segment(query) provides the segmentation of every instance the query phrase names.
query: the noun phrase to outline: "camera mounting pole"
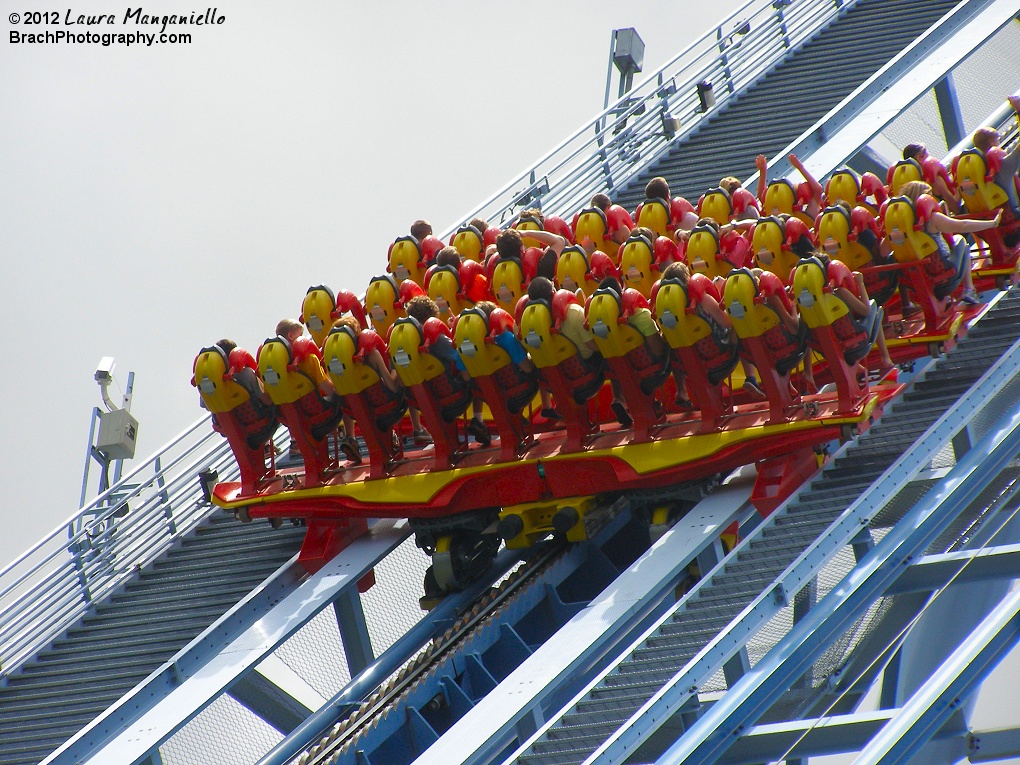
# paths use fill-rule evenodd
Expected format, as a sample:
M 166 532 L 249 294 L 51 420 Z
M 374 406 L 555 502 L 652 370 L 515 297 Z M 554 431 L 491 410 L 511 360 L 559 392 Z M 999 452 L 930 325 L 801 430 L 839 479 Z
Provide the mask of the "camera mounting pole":
M 133 458 L 137 436 L 138 422 L 129 412 L 133 392 L 134 372 L 129 372 L 126 388 L 119 407 L 110 399 L 109 386 L 114 380 L 115 359 L 111 357 L 102 357 L 93 376 L 100 388 L 105 411 L 98 407 L 93 409 L 80 498 L 80 507 L 85 505 L 88 487 L 91 462 L 95 460 L 101 467 L 98 494 L 102 493 L 121 478 L 124 460 Z M 113 476 L 111 482 L 110 469 L 113 465 Z

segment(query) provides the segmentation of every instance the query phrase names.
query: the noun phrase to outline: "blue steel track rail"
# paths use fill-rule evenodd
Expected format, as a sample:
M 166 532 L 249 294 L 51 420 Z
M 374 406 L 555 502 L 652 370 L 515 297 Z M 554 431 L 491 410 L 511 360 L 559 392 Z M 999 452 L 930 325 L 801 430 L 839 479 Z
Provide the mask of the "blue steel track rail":
M 658 765 L 712 765 L 736 738 L 759 718 L 793 682 L 805 672 L 828 646 L 885 591 L 949 524 L 1020 451 L 1020 405 L 1015 405 L 996 428 L 964 456 L 953 470 L 892 529 L 844 580 L 819 603 L 751 670 L 696 723 L 687 734 L 656 761 Z
M 924 467 L 986 401 L 983 392 L 1005 383 L 1015 370 L 1020 351 L 1014 344 L 1020 331 L 1015 290 L 1001 298 L 950 354 L 938 361 L 935 370 L 892 406 L 883 419 L 855 444 L 847 445 L 821 476 L 792 498 L 693 590 L 663 622 L 632 647 L 631 655 L 576 698 L 564 715 L 547 723 L 514 757 L 521 763 L 623 762 L 663 723 L 697 695 L 697 689 L 741 650 L 751 636 L 790 600 L 837 551 L 853 540 L 872 516 Z M 991 363 L 1006 350 L 1011 355 L 995 364 Z
M 537 646 L 578 613 L 646 549 L 649 543 L 647 525 L 633 517 L 626 500 L 618 500 L 608 507 L 610 519 L 591 542 L 571 547 L 535 575 L 535 579 L 512 596 L 473 630 L 459 637 L 450 651 L 430 657 L 424 666 L 423 677 L 407 687 L 375 691 L 380 695 L 394 692 L 394 698 L 382 715 L 371 709 L 373 699 L 346 719 L 320 719 L 322 740 L 312 747 L 306 762 L 396 763 L 410 762 L 440 736 L 444 730 L 482 698 L 532 653 Z M 288 762 L 299 751 L 298 742 L 284 743 L 260 761 L 264 765 Z M 657 602 L 645 603 L 645 609 L 654 611 Z

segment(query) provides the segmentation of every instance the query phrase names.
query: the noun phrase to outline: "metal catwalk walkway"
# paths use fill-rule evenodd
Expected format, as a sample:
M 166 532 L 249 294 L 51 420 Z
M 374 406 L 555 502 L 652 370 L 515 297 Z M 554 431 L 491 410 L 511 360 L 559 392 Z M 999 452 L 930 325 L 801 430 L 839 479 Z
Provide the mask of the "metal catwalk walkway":
M 729 557 L 651 633 L 595 685 L 573 703 L 566 714 L 549 724 L 513 760 L 524 765 L 564 765 L 584 762 L 598 750 L 604 762 L 623 762 L 681 707 L 697 695 L 697 690 L 737 654 L 749 638 L 793 598 L 832 554 L 851 542 L 861 530 L 859 518 L 880 511 L 929 462 L 978 410 L 976 403 L 961 411 L 956 422 L 930 434 L 928 430 L 967 393 L 966 401 L 988 395 L 1020 370 L 1020 351 L 1013 347 L 1020 337 L 1020 290 L 1005 296 L 955 349 L 893 407 L 891 412 L 836 460 Z M 1006 351 L 1013 353 L 988 379 L 982 379 Z M 985 390 L 970 390 L 980 380 Z
M 37 763 L 170 658 L 295 555 L 303 538 L 303 529 L 289 527 L 270 534 L 264 525 L 242 525 L 223 513 L 216 514 L 110 598 L 101 603 L 0 687 L 0 764 Z
M 929 0 L 921 4 L 911 0 L 863 0 L 848 9 L 737 98 L 709 114 L 696 130 L 616 194 L 617 202 L 631 210 L 644 199 L 644 185 L 652 176 L 663 175 L 670 183 L 672 194 L 685 197 L 693 204 L 725 175 L 747 178 L 755 173 L 754 158 L 761 153 L 772 159 L 942 17 L 960 4 L 955 0 Z

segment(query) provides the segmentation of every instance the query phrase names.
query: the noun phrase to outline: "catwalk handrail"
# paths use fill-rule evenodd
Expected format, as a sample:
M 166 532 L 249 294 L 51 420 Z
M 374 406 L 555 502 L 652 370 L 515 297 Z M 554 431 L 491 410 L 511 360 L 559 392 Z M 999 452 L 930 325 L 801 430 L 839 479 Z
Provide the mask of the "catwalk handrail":
M 196 476 L 201 469 L 212 466 L 225 478 L 238 471 L 227 443 L 209 425 L 208 415 L 197 420 L 119 481 L 74 514 L 0 572 L 0 679 L 4 678 L 83 615 L 91 603 L 122 584 L 171 545 L 175 539 L 191 530 L 214 509 L 202 496 Z
M 634 87 L 480 205 L 461 217 L 443 238 L 474 217 L 484 217 L 494 225 L 510 223 L 525 207 L 540 205 L 549 212 L 579 208 L 593 192 L 617 190 L 668 148 L 674 141 L 693 132 L 708 113 L 725 105 L 831 20 L 851 8 L 860 0 L 750 0 Z M 699 90 L 700 83 L 710 83 L 715 104 L 703 109 Z M 667 116 L 680 120 L 680 129 L 668 123 Z
M 956 466 L 912 508 L 844 579 L 805 615 L 755 667 L 753 675 L 745 676 L 706 713 L 687 733 L 656 760 L 656 765 L 676 765 L 693 762 L 712 765 L 733 740 L 728 731 L 748 729 L 769 706 L 763 699 L 778 692 L 806 670 L 826 646 L 860 616 L 950 524 L 1016 456 L 1020 441 L 1020 404 L 1013 402 L 989 433 L 962 456 Z M 895 718 L 876 738 L 868 753 L 893 744 L 888 734 L 899 727 Z M 916 707 L 921 693 L 911 694 L 911 705 Z M 877 761 L 863 755 L 855 761 L 870 763 Z M 995 397 L 996 390 L 984 393 L 987 400 Z

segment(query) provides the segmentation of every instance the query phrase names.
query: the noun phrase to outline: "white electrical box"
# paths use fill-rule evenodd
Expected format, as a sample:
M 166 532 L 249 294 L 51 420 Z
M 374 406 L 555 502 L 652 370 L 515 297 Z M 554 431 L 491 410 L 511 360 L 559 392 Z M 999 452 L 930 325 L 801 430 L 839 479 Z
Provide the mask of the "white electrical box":
M 127 410 L 121 409 L 113 412 L 100 412 L 100 424 L 97 448 L 105 454 L 109 459 L 130 459 L 134 457 L 137 437 L 138 422 Z

